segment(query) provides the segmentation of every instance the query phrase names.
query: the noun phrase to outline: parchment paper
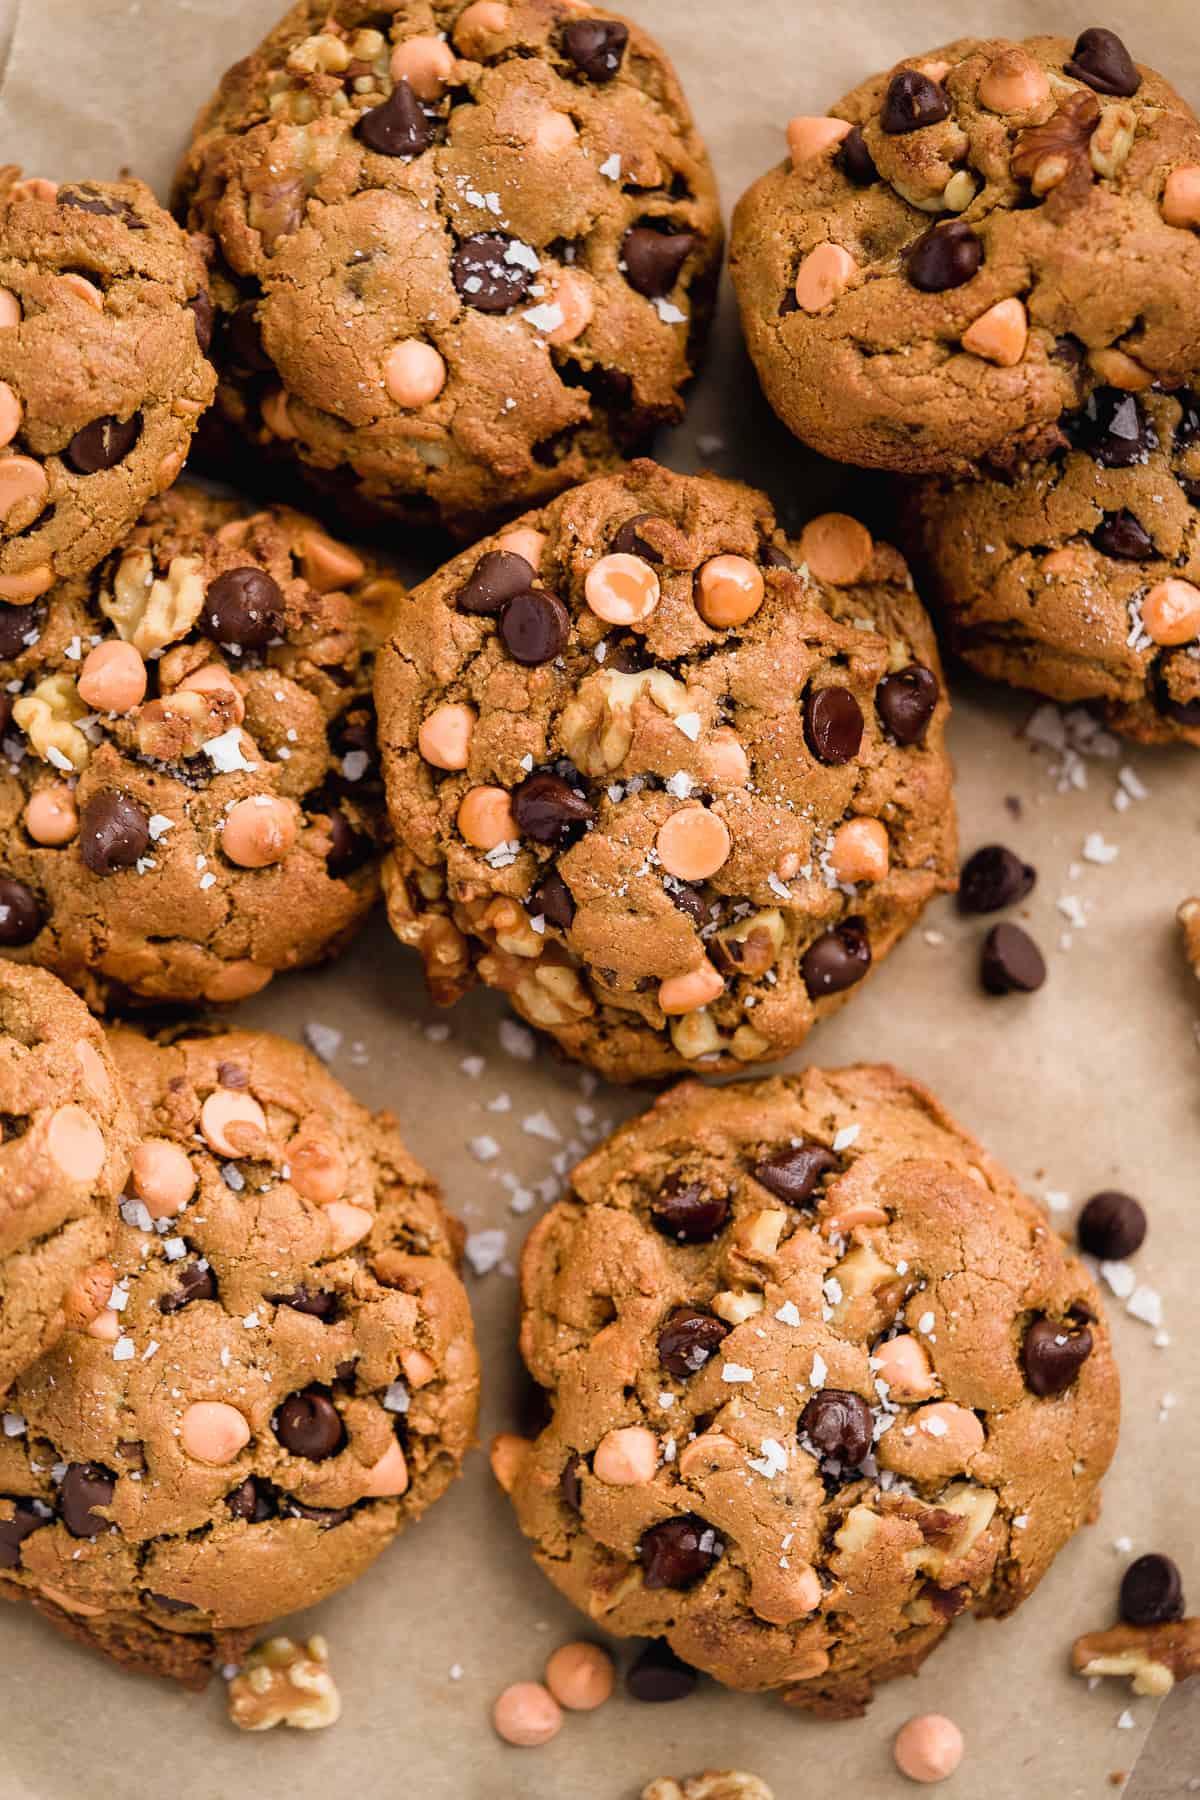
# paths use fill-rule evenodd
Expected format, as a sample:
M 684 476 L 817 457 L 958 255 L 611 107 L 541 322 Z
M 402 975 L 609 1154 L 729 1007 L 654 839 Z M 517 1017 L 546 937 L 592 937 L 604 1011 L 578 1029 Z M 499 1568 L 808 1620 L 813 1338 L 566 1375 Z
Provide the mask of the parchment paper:
M 584 1627 L 537 1573 L 479 1454 L 461 1483 L 354 1588 L 297 1624 L 328 1634 L 344 1721 L 329 1733 L 245 1738 L 226 1724 L 220 1682 L 201 1700 L 112 1671 L 13 1607 L 0 1616 L 0 1791 L 7 1800 L 152 1796 L 205 1800 L 244 1793 L 312 1800 L 335 1794 L 483 1800 L 628 1800 L 654 1775 L 740 1765 L 771 1781 L 778 1798 L 885 1800 L 911 1791 L 890 1763 L 891 1735 L 915 1711 L 946 1710 L 966 1732 L 968 1755 L 950 1791 L 966 1800 L 1100 1800 L 1114 1772 L 1132 1770 L 1155 1710 L 1113 1682 L 1093 1692 L 1065 1671 L 1072 1637 L 1110 1621 L 1118 1573 L 1130 1553 L 1169 1548 L 1199 1594 L 1200 1377 L 1188 1353 L 1200 1239 L 1194 1186 L 1200 1150 L 1199 991 L 1175 949 L 1173 908 L 1200 885 L 1200 759 L 1188 752 L 1071 756 L 1036 748 L 1020 733 L 1033 708 L 1022 698 L 959 680 L 953 738 L 965 849 L 1003 839 L 1039 866 L 1039 885 L 1023 911 L 1051 964 L 1048 985 L 1032 999 L 985 999 L 975 977 L 981 927 L 942 902 L 847 1009 L 806 1047 L 811 1060 L 890 1059 L 926 1080 L 1037 1195 L 1068 1195 L 1072 1209 L 1099 1186 L 1123 1185 L 1145 1198 L 1152 1224 L 1137 1276 L 1161 1295 L 1169 1345 L 1112 1301 L 1126 1396 L 1124 1432 L 1099 1523 L 1081 1534 L 1025 1609 L 1004 1625 L 960 1623 L 916 1681 L 891 1684 L 862 1723 L 820 1724 L 707 1683 L 686 1703 L 650 1709 L 622 1696 L 596 1714 L 575 1716 L 548 1749 L 521 1753 L 499 1746 L 487 1723 L 492 1698 L 510 1681 L 539 1677 L 546 1653 Z M 504 1265 L 470 1284 L 484 1352 L 484 1436 L 519 1423 L 523 1389 L 514 1349 L 517 1296 L 511 1268 L 526 1228 L 583 1142 L 649 1097 L 599 1089 L 543 1052 L 527 1063 L 501 1049 L 499 999 L 479 994 L 434 1025 L 415 963 L 377 922 L 349 957 L 320 973 L 280 980 L 241 1017 L 297 1036 L 314 1023 L 343 1034 L 331 1066 L 365 1102 L 396 1107 L 412 1149 L 436 1170 L 470 1229 L 506 1232 Z M 247 51 L 283 6 L 274 0 L 23 0 L 0 98 L 2 156 L 50 177 L 112 176 L 125 164 L 164 190 L 193 113 L 227 63 Z M 718 163 L 726 205 L 783 150 L 782 126 L 793 112 L 820 112 L 865 73 L 964 33 L 1074 31 L 1094 22 L 1090 7 L 1019 0 L 627 0 L 673 53 Z M 875 500 L 867 478 L 818 466 L 769 418 L 740 349 L 727 294 L 719 339 L 684 431 L 662 448 L 677 467 L 709 466 L 765 484 L 792 525 L 835 499 L 852 508 Z M 1195 100 L 1200 96 L 1200 52 L 1192 0 L 1109 0 L 1103 19 Z M 1162 1800 L 1200 1773 L 1199 1709 L 1184 1690 L 1171 1704 L 1171 1729 L 1126 1792 Z M 1109 864 L 1084 861 L 1084 839 L 1097 832 L 1120 852 Z M 1115 809 L 1120 771 L 1149 792 Z M 510 1211 L 513 1185 L 533 1191 L 533 1212 Z M 486 1135 L 499 1150 L 483 1163 L 467 1144 Z M 13 12 L 0 0 L 0 51 Z

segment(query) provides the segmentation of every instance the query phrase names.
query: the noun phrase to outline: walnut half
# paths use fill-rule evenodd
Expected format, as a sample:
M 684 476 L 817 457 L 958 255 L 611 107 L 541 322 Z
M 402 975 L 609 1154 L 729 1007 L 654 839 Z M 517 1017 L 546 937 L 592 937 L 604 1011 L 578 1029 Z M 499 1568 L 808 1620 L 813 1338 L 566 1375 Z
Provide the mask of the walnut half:
M 741 1771 L 709 1772 L 679 1782 L 671 1778 L 658 1778 L 643 1788 L 641 1800 L 775 1800 L 772 1791 L 758 1776 Z
M 1089 150 L 1091 136 L 1101 118 L 1100 105 L 1094 94 L 1082 90 L 1068 96 L 1059 108 L 1044 124 L 1032 126 L 1020 132 L 1010 162 L 1011 172 L 1015 179 L 1028 182 L 1034 195 L 1042 196 L 1074 173 L 1085 171 L 1089 183 L 1092 178 Z
M 229 1718 L 240 1729 L 250 1731 L 268 1730 L 280 1724 L 309 1731 L 335 1724 L 341 1713 L 340 1697 L 328 1668 L 328 1647 L 324 1638 L 315 1635 L 302 1646 L 285 1636 L 275 1636 L 255 1646 L 248 1654 L 244 1668 L 228 1685 Z
M 1078 1637 L 1072 1648 L 1072 1667 L 1076 1673 L 1086 1678 L 1104 1676 L 1129 1677 L 1134 1694 L 1161 1697 L 1170 1692 L 1176 1683 L 1200 1673 L 1200 1617 L 1146 1626 L 1119 1624 L 1108 1630 Z

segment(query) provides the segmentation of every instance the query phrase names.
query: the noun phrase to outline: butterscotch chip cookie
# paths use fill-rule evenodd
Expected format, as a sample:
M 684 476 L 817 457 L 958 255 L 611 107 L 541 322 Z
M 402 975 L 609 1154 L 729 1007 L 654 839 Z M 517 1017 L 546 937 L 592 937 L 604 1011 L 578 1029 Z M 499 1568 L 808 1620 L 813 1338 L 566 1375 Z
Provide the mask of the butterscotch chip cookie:
M 0 1397 L 19 1374 L 70 1325 L 83 1326 L 106 1304 L 113 1277 L 107 1259 L 117 1199 L 128 1173 L 134 1125 L 102 1033 L 78 998 L 49 974 L 0 962 Z
M 520 1015 L 611 1078 L 624 1081 L 688 1068 L 729 1069 L 784 1055 L 857 984 L 955 875 L 955 828 L 944 727 L 948 710 L 932 631 L 899 555 L 847 515 L 824 515 L 788 546 L 763 495 L 715 478 L 678 476 L 645 460 L 580 488 L 458 557 L 414 593 L 378 663 L 377 700 L 390 810 L 398 847 L 384 878 L 395 932 L 422 952 L 434 999 L 451 1002 L 477 978 L 506 992 Z
M 46 592 L 56 580 L 83 574 L 98 564 L 134 523 L 148 499 L 172 485 L 183 465 L 198 417 L 212 400 L 217 378 L 207 359 L 212 320 L 203 257 L 140 181 L 64 183 L 22 179 L 10 166 L 0 173 L 0 603 L 23 604 Z
M 576 1167 L 570 1193 L 534 1229 L 522 1259 L 522 1355 L 551 1407 L 551 1423 L 510 1467 L 510 1495 L 539 1565 L 561 1591 L 608 1631 L 666 1639 L 677 1656 L 735 1688 L 781 1690 L 790 1703 L 837 1717 L 861 1711 L 879 1680 L 914 1671 L 961 1611 L 1003 1616 L 1032 1591 L 1065 1541 L 1087 1518 L 1117 1440 L 1118 1378 L 1095 1284 L 1009 1177 L 917 1084 L 885 1067 L 859 1067 L 712 1089 L 693 1082 L 675 1088 Z
M 1194 971 L 1200 978 L 1200 899 L 1191 899 L 1182 903 L 1178 912 L 1178 919 L 1182 935 L 1185 954 Z
M 449 1485 L 473 1436 L 479 1375 L 467 1297 L 456 1272 L 456 1237 L 430 1176 L 406 1153 L 390 1114 L 370 1116 L 304 1051 L 276 1037 L 240 1032 L 161 1047 L 125 1030 L 111 1041 L 142 1132 L 111 1257 L 116 1281 L 107 1310 L 84 1331 L 72 1331 L 17 1383 L 9 1402 L 26 1421 L 23 1436 L 0 1440 L 0 1592 L 28 1599 L 53 1621 L 133 1669 L 202 1684 L 213 1659 L 236 1662 L 252 1628 L 346 1586 Z
M 1095 702 L 1111 727 L 1144 742 L 1183 741 L 1200 747 L 1200 399 L 1187 387 L 1170 394 L 1102 387 L 1062 422 L 1070 448 L 1005 480 L 958 482 L 933 479 L 902 485 L 899 498 L 903 537 L 927 595 L 943 612 L 949 644 L 979 672 L 1067 703 Z
M 722 237 L 714 177 L 671 64 L 640 27 L 573 0 L 410 0 L 384 8 L 365 0 L 300 0 L 257 50 L 232 68 L 199 120 L 177 182 L 177 208 L 192 227 L 211 234 L 220 257 L 212 291 L 220 311 L 221 410 L 255 446 L 296 464 L 334 498 L 420 522 L 437 518 L 466 537 L 597 472 L 683 414 L 682 394 L 708 330 Z
M 121 548 L 94 575 L 61 584 L 27 607 L 0 609 L 0 665 L 6 721 L 0 765 L 0 947 L 6 955 L 52 968 L 99 1008 L 112 1000 L 234 1000 L 260 990 L 277 970 L 309 964 L 343 945 L 376 898 L 384 811 L 370 690 L 374 650 L 404 589 L 287 508 L 257 512 L 183 485 L 152 503 Z
M 1194 371 L 1200 320 L 1200 123 L 1161 76 L 1136 64 L 1113 32 L 1093 27 L 1077 38 L 962 39 L 862 83 L 822 118 L 797 117 L 788 128 L 790 158 L 753 185 L 736 209 L 730 259 L 750 350 L 772 406 L 799 437 L 838 460 L 906 472 L 974 472 L 1046 454 L 1062 442 L 1062 415 L 1077 411 L 1097 387 L 1181 383 Z

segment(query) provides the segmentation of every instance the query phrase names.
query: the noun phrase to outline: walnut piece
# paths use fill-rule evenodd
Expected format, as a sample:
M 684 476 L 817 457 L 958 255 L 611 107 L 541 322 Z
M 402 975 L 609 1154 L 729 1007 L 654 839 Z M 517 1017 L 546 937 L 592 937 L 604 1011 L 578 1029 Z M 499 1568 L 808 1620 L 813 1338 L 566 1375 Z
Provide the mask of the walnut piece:
M 625 760 L 634 740 L 634 705 L 644 696 L 672 720 L 696 710 L 686 687 L 664 669 L 648 669 L 629 673 L 602 669 L 586 676 L 561 716 L 560 733 L 564 749 L 576 767 L 583 773 L 597 778 L 613 771 Z
M 641 1800 L 775 1800 L 772 1791 L 758 1776 L 741 1771 L 709 1771 L 681 1782 L 665 1777 L 652 1781 L 643 1789 Z
M 90 744 L 75 722 L 88 716 L 88 708 L 79 696 L 74 679 L 69 674 L 59 673 L 45 677 L 29 694 L 17 698 L 12 707 L 12 721 L 25 733 L 31 748 L 38 756 L 64 772 L 81 772 L 90 759 Z
M 112 594 L 101 592 L 100 607 L 122 638 L 146 658 L 184 637 L 193 627 L 203 605 L 205 591 L 202 576 L 202 561 L 197 557 L 179 556 L 172 558 L 165 578 L 154 578 L 152 554 L 144 548 L 127 551 L 116 568 Z
M 228 1685 L 229 1718 L 240 1729 L 250 1731 L 268 1730 L 280 1724 L 305 1730 L 320 1729 L 336 1723 L 341 1711 L 340 1697 L 328 1668 L 328 1647 L 324 1638 L 314 1635 L 302 1646 L 285 1636 L 275 1636 L 257 1645 L 249 1652 L 243 1669 Z
M 1101 109 L 1095 95 L 1081 90 L 1068 96 L 1056 112 L 1043 124 L 1029 127 L 1019 133 L 1010 162 L 1011 172 L 1015 179 L 1029 182 L 1033 194 L 1041 196 L 1076 172 L 1086 170 L 1090 181 L 1089 147 L 1091 136 L 1101 119 Z
M 1170 1692 L 1176 1683 L 1200 1673 L 1200 1617 L 1146 1626 L 1120 1623 L 1106 1631 L 1082 1635 L 1072 1647 L 1072 1667 L 1076 1673 L 1086 1678 L 1105 1676 L 1129 1677 L 1134 1694 L 1160 1697 Z

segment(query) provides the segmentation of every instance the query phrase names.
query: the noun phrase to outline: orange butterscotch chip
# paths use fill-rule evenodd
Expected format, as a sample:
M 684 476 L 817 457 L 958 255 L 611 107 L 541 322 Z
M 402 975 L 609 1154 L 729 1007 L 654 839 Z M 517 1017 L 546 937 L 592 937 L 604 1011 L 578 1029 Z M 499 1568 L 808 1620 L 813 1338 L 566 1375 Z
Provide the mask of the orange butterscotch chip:
M 477 715 L 472 707 L 461 703 L 446 703 L 437 707 L 422 722 L 418 731 L 418 747 L 423 758 L 433 766 L 450 771 L 462 770 L 468 766 L 471 739 Z
M 702 880 L 714 874 L 727 861 L 731 848 L 730 834 L 723 820 L 705 807 L 698 805 L 683 808 L 671 815 L 658 831 L 656 843 L 659 860 L 668 873 L 686 881 Z
M 787 127 L 787 140 L 793 166 L 798 168 L 814 160 L 836 146 L 850 132 L 851 127 L 848 121 L 826 117 L 802 116 L 791 118 Z
M 585 584 L 585 597 L 590 610 L 607 623 L 618 625 L 630 625 L 640 623 L 650 616 L 658 605 L 661 591 L 658 577 L 651 565 L 640 557 L 624 553 L 613 553 L 600 559 L 588 573 Z
M 720 996 L 724 989 L 724 979 L 707 957 L 698 968 L 683 974 L 666 978 L 659 984 L 658 999 L 663 1012 L 669 1015 L 681 1015 L 701 1009 Z
M 741 625 L 754 616 L 762 604 L 765 592 L 764 578 L 757 566 L 745 557 L 727 554 L 713 557 L 702 565 L 697 578 L 697 610 L 706 623 L 717 629 Z
M 1161 204 L 1162 217 L 1168 225 L 1181 228 L 1200 228 L 1200 165 L 1190 164 L 1176 168 L 1169 175 L 1164 186 Z
M 419 339 L 408 339 L 398 343 L 388 352 L 383 365 L 384 385 L 390 397 L 400 406 L 411 409 L 431 403 L 441 392 L 447 379 L 446 363 L 440 353 L 431 345 Z
M 79 817 L 73 793 L 64 783 L 37 790 L 29 799 L 24 816 L 24 828 L 34 842 L 50 847 L 58 847 L 72 840 L 77 834 L 79 827 Z
M 828 242 L 815 247 L 802 261 L 795 281 L 795 296 L 800 309 L 817 314 L 843 294 L 857 273 L 857 265 L 854 259 L 843 247 Z
M 1028 317 L 1023 303 L 1015 297 L 998 302 L 980 315 L 962 336 L 962 347 L 971 353 L 1002 367 L 1012 367 L 1019 363 L 1024 355 L 1028 337 Z
M 830 512 L 810 520 L 803 529 L 799 542 L 801 560 L 816 578 L 834 585 L 851 585 L 863 578 L 874 557 L 874 544 L 870 532 L 857 520 L 847 514 Z
M 428 34 L 411 38 L 396 45 L 391 54 L 390 72 L 393 82 L 407 81 L 417 98 L 428 103 L 440 99 L 456 65 L 455 53 L 444 39 Z
M 977 92 L 981 105 L 1000 114 L 1031 111 L 1043 104 L 1049 95 L 1049 81 L 1044 71 L 1023 46 L 1014 45 L 997 56 L 989 65 L 980 80 Z
M 457 827 L 464 839 L 474 847 L 487 852 L 502 844 L 516 842 L 520 835 L 512 809 L 511 798 L 505 789 L 493 786 L 482 786 L 471 789 L 464 795 L 457 812 Z
M 1170 647 L 1186 644 L 1200 636 L 1200 588 L 1182 579 L 1170 578 L 1151 587 L 1142 604 L 1142 621 L 1149 636 L 1158 644 Z
M 15 508 L 24 502 L 33 503 L 41 506 L 48 491 L 48 478 L 42 465 L 31 457 L 15 454 L 0 460 L 0 518 L 6 519 Z
M 284 859 L 294 846 L 296 838 L 296 821 L 292 804 L 280 797 L 259 795 L 237 802 L 226 816 L 222 834 L 222 848 L 228 859 L 242 868 L 266 868 Z
M 877 819 L 858 818 L 847 821 L 835 833 L 830 849 L 830 863 L 838 880 L 849 884 L 881 880 L 887 875 L 889 867 L 889 841 L 886 827 Z

